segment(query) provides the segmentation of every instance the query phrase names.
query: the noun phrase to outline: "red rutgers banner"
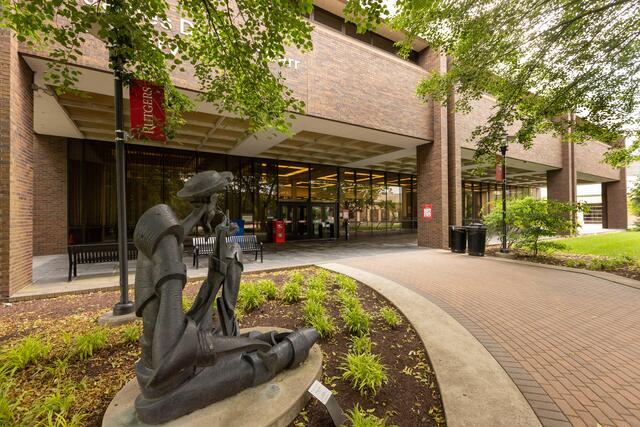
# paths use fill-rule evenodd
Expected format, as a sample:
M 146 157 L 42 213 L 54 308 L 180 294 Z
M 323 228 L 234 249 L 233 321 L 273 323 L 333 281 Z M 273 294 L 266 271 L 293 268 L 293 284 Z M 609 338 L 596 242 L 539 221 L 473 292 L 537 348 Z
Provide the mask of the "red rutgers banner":
M 504 180 L 504 171 L 502 162 L 503 162 L 502 156 L 498 155 L 496 157 L 496 181 L 501 182 Z
M 145 81 L 139 80 L 132 80 L 130 86 L 131 135 L 135 138 L 140 139 L 147 139 L 157 141 L 166 141 L 166 137 L 163 129 L 165 124 L 166 118 L 164 107 L 164 88 Z

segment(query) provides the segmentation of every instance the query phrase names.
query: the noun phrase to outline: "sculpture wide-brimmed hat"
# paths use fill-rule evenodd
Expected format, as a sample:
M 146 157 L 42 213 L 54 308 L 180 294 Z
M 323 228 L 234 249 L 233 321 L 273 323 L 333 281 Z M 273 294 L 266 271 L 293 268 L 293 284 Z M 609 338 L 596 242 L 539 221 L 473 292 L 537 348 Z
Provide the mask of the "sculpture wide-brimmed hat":
M 177 196 L 183 199 L 192 199 L 208 197 L 214 193 L 223 191 L 233 181 L 233 174 L 228 171 L 219 172 L 215 171 L 206 171 L 197 174 L 189 179 L 184 185 L 182 189 L 178 191 Z

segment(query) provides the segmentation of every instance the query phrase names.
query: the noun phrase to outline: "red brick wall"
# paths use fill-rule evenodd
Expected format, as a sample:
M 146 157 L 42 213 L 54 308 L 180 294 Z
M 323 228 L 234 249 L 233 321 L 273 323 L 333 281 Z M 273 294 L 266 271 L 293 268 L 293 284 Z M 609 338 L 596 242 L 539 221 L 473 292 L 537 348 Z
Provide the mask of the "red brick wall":
M 446 248 L 448 241 L 449 209 L 449 180 L 448 151 L 449 147 L 448 132 L 447 108 L 433 102 L 429 102 L 428 107 L 432 111 L 433 143 L 417 146 L 417 191 L 418 217 L 417 240 L 419 246 Z M 428 70 L 433 71 L 446 72 L 446 58 L 434 52 L 429 52 L 421 57 L 421 64 Z M 422 218 L 422 204 L 432 204 L 432 220 Z
M 0 297 L 5 297 L 32 282 L 33 192 L 33 94 L 30 86 L 33 80 L 33 74 L 27 65 L 18 55 L 17 43 L 6 30 L 0 30 Z
M 34 144 L 34 172 L 33 195 L 33 250 L 34 256 L 66 253 L 67 239 L 67 144 L 66 138 L 62 138 L 40 135 L 35 135 Z

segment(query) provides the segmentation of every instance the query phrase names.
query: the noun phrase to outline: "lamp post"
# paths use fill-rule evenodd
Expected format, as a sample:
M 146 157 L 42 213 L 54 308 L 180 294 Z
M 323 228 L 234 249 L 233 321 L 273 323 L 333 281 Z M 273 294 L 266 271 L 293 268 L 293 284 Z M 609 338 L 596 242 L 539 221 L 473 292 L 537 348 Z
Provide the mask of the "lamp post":
M 133 303 L 129 300 L 128 291 L 128 253 L 127 230 L 126 207 L 126 181 L 125 158 L 125 138 L 123 108 L 123 86 L 121 72 L 121 63 L 116 59 L 112 59 L 114 67 L 114 91 L 115 125 L 116 165 L 117 195 L 118 250 L 119 266 L 120 275 L 119 279 L 120 295 L 119 302 L 114 305 L 113 310 L 113 315 L 118 316 L 131 313 L 134 309 Z
M 119 276 L 120 299 L 113 307 L 113 316 L 120 316 L 134 312 L 134 304 L 129 300 L 128 279 L 128 250 L 126 204 L 126 177 L 125 154 L 125 137 L 123 103 L 123 87 L 122 74 L 124 67 L 124 62 L 118 51 L 119 46 L 127 45 L 129 41 L 126 32 L 121 31 L 117 28 L 111 28 L 113 38 L 109 41 L 110 48 L 109 53 L 114 79 L 115 140 L 116 154 L 117 208 L 118 240 Z M 121 0 L 110 0 L 107 10 L 114 11 L 121 7 Z
M 501 147 L 502 163 L 502 245 L 500 251 L 502 253 L 508 253 L 509 251 L 507 245 L 507 234 L 506 211 L 507 186 L 506 165 L 506 157 L 508 140 L 506 137 Z

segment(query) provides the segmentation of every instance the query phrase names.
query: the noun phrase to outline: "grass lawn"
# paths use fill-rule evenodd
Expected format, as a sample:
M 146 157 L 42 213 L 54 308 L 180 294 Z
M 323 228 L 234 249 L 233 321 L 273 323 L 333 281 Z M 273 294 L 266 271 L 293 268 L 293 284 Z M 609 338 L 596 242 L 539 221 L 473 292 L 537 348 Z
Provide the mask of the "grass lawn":
M 566 249 L 562 249 L 561 252 L 616 257 L 625 255 L 640 259 L 640 232 L 620 232 L 616 233 L 612 233 L 592 235 L 565 239 L 559 241 L 566 245 Z

